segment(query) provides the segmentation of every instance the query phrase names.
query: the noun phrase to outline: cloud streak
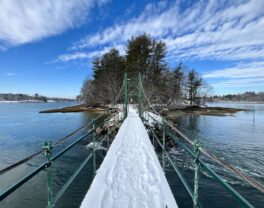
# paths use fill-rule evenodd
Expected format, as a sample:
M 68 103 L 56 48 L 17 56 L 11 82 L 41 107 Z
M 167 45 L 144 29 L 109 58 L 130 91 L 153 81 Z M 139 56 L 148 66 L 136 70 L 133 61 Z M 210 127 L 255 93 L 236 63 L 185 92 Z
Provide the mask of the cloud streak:
M 235 61 L 240 63 L 228 68 L 220 69 L 204 74 L 203 77 L 209 81 L 214 80 L 214 87 L 263 86 L 262 81 L 264 81 L 264 21 L 264 1 L 260 0 L 247 0 L 229 1 L 225 0 L 221 1 L 209 0 L 207 1 L 202 0 L 198 1 L 193 1 L 190 5 L 184 1 L 177 1 L 173 3 L 151 3 L 147 5 L 140 15 L 132 18 L 129 21 L 118 23 L 92 34 L 90 34 L 74 44 L 71 48 L 71 53 L 60 56 L 57 61 L 69 61 L 79 59 L 90 59 L 95 56 L 99 56 L 116 46 L 123 49 L 127 40 L 134 36 L 144 33 L 146 33 L 157 39 L 162 40 L 166 43 L 168 52 L 167 59 L 176 61 L 201 60 L 210 60 Z
M 14 76 L 19 75 L 17 73 L 9 72 L 4 74 L 6 75 L 5 76 L 11 77 Z
M 242 88 L 246 86 L 247 87 L 264 87 L 264 77 L 259 77 L 261 78 L 250 78 L 234 79 L 230 79 L 223 81 L 218 82 L 214 84 L 212 84 L 213 87 L 220 88 L 237 88 L 241 87 Z
M 189 58 L 204 59 L 236 60 L 253 59 L 263 58 L 264 48 L 264 29 L 264 9 L 264 1 L 260 0 L 237 1 L 230 3 L 230 1 L 218 1 L 211 0 L 207 1 L 199 1 L 190 6 L 182 10 L 182 1 L 177 1 L 176 3 L 164 5 L 164 3 L 156 4 L 148 4 L 140 15 L 131 19 L 127 22 L 121 23 L 107 28 L 95 34 L 89 35 L 73 45 L 73 50 L 80 50 L 84 49 L 93 50 L 94 46 L 107 47 L 123 44 L 132 37 L 146 32 L 155 38 L 164 40 L 168 47 L 168 58 L 189 59 Z
M 105 53 L 109 51 L 113 48 L 118 49 L 121 55 L 122 55 L 126 54 L 125 53 L 124 45 L 120 44 L 122 45 L 116 45 L 109 47 L 103 47 L 102 49 L 94 50 L 90 52 L 76 52 L 65 54 L 60 55 L 54 62 L 66 62 L 83 59 L 92 59 L 92 58 L 101 56 Z
M 70 0 L 72 1 L 58 0 L 55 1 L 51 0 L 22 0 L 24 1 L 16 0 L 2 0 L 0 3 L 0 51 L 10 47 L 35 41 L 64 32 L 66 29 L 77 27 L 85 22 L 89 14 L 90 9 L 96 5 L 101 5 L 107 0 L 101 0 L 97 1 L 93 0 Z
M 212 80 L 214 81 L 213 87 L 218 88 L 227 88 L 232 89 L 230 88 L 252 87 L 264 87 L 264 61 L 253 61 L 255 62 L 243 63 L 239 64 L 233 67 L 226 68 L 217 70 L 204 74 L 203 77 L 209 81 Z
M 264 61 L 255 61 L 257 62 L 252 62 L 244 64 L 238 64 L 238 65 L 234 67 L 226 68 L 207 73 L 202 76 L 205 78 L 236 78 L 263 77 L 264 79 Z

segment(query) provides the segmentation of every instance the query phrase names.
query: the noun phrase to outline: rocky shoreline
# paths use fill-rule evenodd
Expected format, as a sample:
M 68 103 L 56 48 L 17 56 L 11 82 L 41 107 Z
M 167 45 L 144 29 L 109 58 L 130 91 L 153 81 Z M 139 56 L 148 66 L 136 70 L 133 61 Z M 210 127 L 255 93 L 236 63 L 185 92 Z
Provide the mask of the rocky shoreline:
M 224 107 L 215 107 L 195 106 L 186 106 L 182 107 L 176 108 L 172 110 L 165 110 L 161 113 L 167 117 L 172 119 L 183 115 L 197 115 L 216 116 L 230 116 L 238 112 L 243 111 L 250 111 L 247 109 L 230 108 Z M 78 105 L 77 105 L 65 107 L 40 111 L 39 113 L 61 113 L 82 112 L 93 112 L 98 113 L 102 112 L 106 110 L 106 107 L 96 106 L 89 106 L 85 104 L 80 104 Z
M 96 107 L 88 106 L 85 104 L 81 104 L 79 105 L 78 105 L 66 107 L 59 108 L 55 109 L 50 109 L 41 111 L 38 113 L 62 113 L 79 112 L 102 112 L 106 109 L 102 107 Z
M 238 112 L 245 111 L 250 111 L 247 109 L 230 108 L 224 107 L 210 107 L 192 106 L 187 106 L 183 108 L 181 108 L 165 111 L 164 113 L 167 117 L 171 119 L 184 115 L 197 115 L 216 116 L 231 116 L 236 113 Z

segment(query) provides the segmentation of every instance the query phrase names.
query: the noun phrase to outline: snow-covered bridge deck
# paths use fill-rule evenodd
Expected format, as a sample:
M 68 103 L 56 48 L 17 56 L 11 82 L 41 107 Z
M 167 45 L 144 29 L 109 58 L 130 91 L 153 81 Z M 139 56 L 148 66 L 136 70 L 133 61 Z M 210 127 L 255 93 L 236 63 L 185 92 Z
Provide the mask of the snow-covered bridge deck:
M 153 148 L 146 130 L 135 109 L 130 108 L 128 116 L 123 123 L 121 127 L 93 181 L 91 186 L 82 203 L 80 208 L 164 208 L 173 208 L 178 207 L 176 203 L 163 171 Z

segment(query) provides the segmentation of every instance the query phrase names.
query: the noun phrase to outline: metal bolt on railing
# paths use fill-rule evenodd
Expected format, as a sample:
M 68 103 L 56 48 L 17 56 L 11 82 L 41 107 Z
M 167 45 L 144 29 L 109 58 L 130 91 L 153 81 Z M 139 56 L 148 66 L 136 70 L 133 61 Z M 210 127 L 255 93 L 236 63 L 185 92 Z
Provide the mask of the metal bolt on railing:
M 194 151 L 196 156 L 194 160 L 195 166 L 195 170 L 194 185 L 194 189 L 193 206 L 194 208 L 198 208 L 199 207 L 198 204 L 199 198 L 198 200 L 199 196 L 199 176 L 200 164 L 199 160 L 200 154 L 200 149 L 201 145 L 199 141 L 196 139 L 194 143 Z
M 163 132 L 163 136 L 162 151 L 162 161 L 163 169 L 165 172 L 165 153 L 166 149 L 165 145 L 166 133 L 166 129 L 165 120 L 163 116 L 162 118 L 162 122 Z
M 109 133 L 110 135 L 109 126 L 107 129 L 107 146 L 109 149 L 110 145 L 110 140 Z
M 153 141 L 152 144 L 153 142 L 153 147 L 155 151 L 155 137 L 154 132 L 152 136 L 154 137 L 152 137 Z
M 124 94 L 125 92 L 125 108 L 124 119 L 127 117 L 128 113 L 128 86 L 127 73 L 125 73 L 124 84 L 125 82 L 125 87 L 124 92 L 125 90 Z
M 142 85 L 141 76 L 139 72 L 138 83 L 138 107 L 139 117 L 142 118 Z
M 150 124 L 149 117 L 149 113 L 145 116 L 148 116 L 148 124 Z
M 93 165 L 94 177 L 96 173 L 96 142 L 95 144 L 96 140 L 95 139 L 96 135 L 95 122 L 93 118 L 92 121 L 93 135 Z
M 47 158 L 48 162 L 45 168 L 45 169 L 47 172 L 47 183 L 48 205 L 47 207 L 50 208 L 52 208 L 54 204 L 53 202 L 53 198 L 52 183 L 52 174 L 51 169 L 52 161 L 49 159 L 51 159 L 53 146 L 51 141 L 44 143 L 43 148 L 45 151 L 45 157 Z

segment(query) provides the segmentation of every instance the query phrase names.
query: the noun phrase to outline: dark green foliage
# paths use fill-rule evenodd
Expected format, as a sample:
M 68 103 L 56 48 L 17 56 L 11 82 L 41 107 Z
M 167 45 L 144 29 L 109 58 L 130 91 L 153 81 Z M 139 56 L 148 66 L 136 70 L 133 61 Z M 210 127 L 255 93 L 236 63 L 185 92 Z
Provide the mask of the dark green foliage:
M 166 66 L 165 58 L 166 54 L 166 46 L 164 42 L 160 41 L 158 42 L 147 35 L 145 34 L 135 37 L 133 37 L 128 41 L 126 53 L 126 71 L 128 72 L 128 76 L 132 78 L 137 77 L 140 72 L 143 80 L 149 79 L 155 81 L 160 78 L 162 71 L 165 70 Z
M 184 93 L 183 91 L 184 87 L 184 83 L 185 77 L 184 72 L 183 65 L 180 63 L 175 69 L 169 72 L 167 83 L 171 86 L 168 86 L 168 95 L 169 93 L 168 105 L 172 104 L 170 103 L 174 103 L 178 100 L 177 99 L 181 98 Z
M 125 58 L 119 54 L 119 51 L 115 49 L 111 49 L 110 51 L 106 53 L 100 58 L 98 57 L 94 59 L 93 64 L 94 80 L 86 80 L 82 89 L 82 93 L 83 99 L 86 103 L 93 105 L 94 104 L 101 104 L 103 105 L 108 104 L 115 99 L 122 85 L 125 67 Z
M 144 34 L 143 35 L 136 37 L 132 37 L 132 39 L 128 41 L 126 53 L 126 71 L 128 72 L 128 76 L 131 77 L 137 77 L 140 72 L 142 76 L 144 80 L 145 79 L 150 68 L 151 58 L 152 47 L 152 43 L 151 39 L 148 35 Z
M 7 101 L 30 102 L 47 102 L 48 100 L 57 101 L 74 101 L 74 99 L 60 98 L 50 98 L 37 94 L 37 93 L 32 96 L 25 94 L 13 94 L 9 93 L 7 94 L 0 94 L 0 101 Z
M 192 104 L 196 101 L 199 88 L 202 86 L 202 79 L 195 70 L 192 69 L 188 74 L 187 79 L 187 87 L 189 94 L 190 105 L 194 105 Z
M 182 98 L 189 98 L 191 104 L 197 101 L 199 90 L 202 84 L 202 80 L 194 70 L 193 70 L 186 76 L 184 72 L 183 65 L 179 64 L 175 69 L 168 69 L 166 61 L 166 45 L 164 42 L 155 40 L 145 33 L 136 37 L 132 37 L 127 43 L 126 53 L 125 56 L 121 56 L 117 50 L 113 49 L 103 55 L 102 57 L 98 57 L 93 60 L 93 80 L 86 80 L 81 91 L 82 96 L 82 100 L 91 105 L 99 104 L 104 105 L 111 103 L 117 96 L 122 84 L 125 72 L 127 72 L 131 85 L 133 80 L 137 80 L 140 72 L 142 78 L 143 84 L 147 94 L 151 102 L 161 104 L 172 105 Z M 131 92 L 130 98 L 135 99 L 136 90 L 135 92 Z

